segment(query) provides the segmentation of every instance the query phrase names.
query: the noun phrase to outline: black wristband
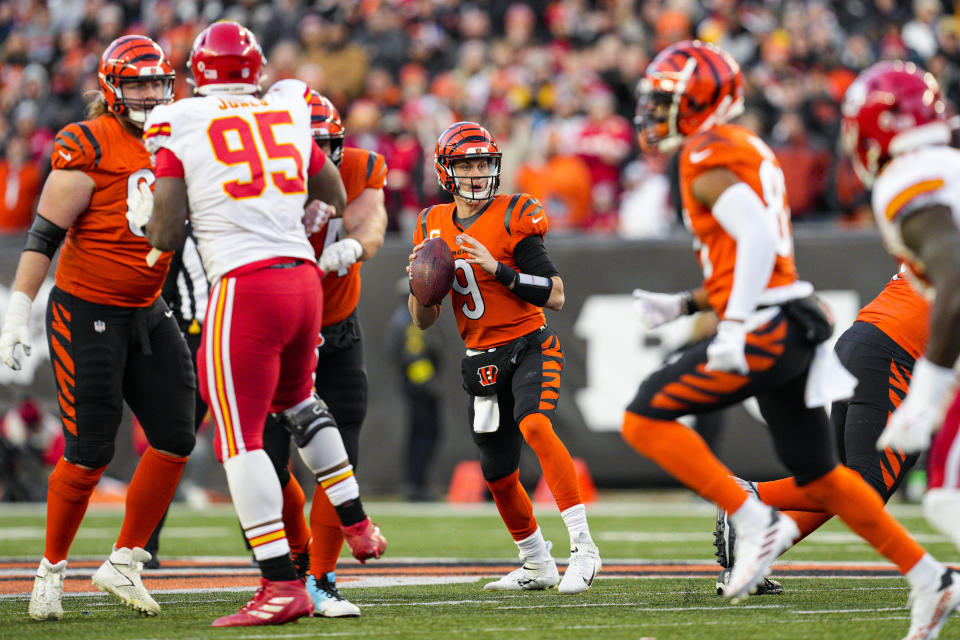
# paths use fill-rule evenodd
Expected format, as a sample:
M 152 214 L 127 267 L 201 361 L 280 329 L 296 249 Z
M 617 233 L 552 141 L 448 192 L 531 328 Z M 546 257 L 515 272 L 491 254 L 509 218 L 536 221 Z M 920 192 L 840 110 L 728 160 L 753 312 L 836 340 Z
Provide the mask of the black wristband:
M 517 271 L 501 262 L 498 262 L 497 268 L 495 274 L 495 278 L 503 285 L 508 288 L 512 287 L 515 283 L 518 275 Z
M 689 290 L 681 292 L 681 302 L 683 309 L 683 315 L 691 315 L 697 312 L 698 310 L 694 301 L 693 291 Z

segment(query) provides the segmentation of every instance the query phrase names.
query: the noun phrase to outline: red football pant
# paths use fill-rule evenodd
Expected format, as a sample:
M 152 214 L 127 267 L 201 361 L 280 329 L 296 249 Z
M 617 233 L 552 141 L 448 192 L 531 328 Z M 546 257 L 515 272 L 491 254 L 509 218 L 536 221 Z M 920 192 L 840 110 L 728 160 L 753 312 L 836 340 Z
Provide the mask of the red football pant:
M 960 393 L 959 391 L 945 416 L 944 424 L 934 438 L 928 456 L 927 468 L 929 489 L 960 489 Z
M 313 377 L 317 360 L 316 347 L 322 319 L 322 292 L 319 271 L 311 262 L 290 268 L 256 268 L 254 264 L 234 270 L 215 284 L 211 292 L 198 357 L 198 380 L 202 396 L 217 424 L 214 445 L 219 461 L 223 461 L 240 453 L 261 449 L 264 426 L 268 412 L 285 410 L 310 396 L 313 386 Z

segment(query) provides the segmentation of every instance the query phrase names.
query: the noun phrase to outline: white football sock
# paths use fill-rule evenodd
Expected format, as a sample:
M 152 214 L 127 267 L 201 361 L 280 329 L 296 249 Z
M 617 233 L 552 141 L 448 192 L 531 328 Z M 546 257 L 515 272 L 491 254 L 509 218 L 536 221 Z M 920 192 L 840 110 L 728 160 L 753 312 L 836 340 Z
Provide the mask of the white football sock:
M 581 503 L 565 510 L 560 513 L 568 531 L 571 543 L 571 548 L 576 547 L 577 543 L 593 543 L 589 529 L 586 512 L 585 505 Z
M 272 463 L 265 451 L 261 449 L 238 454 L 223 463 L 232 500 L 242 527 L 257 560 L 262 560 L 288 554 L 290 549 L 285 533 L 282 518 L 283 495 L 281 487 Z
M 934 590 L 939 586 L 945 567 L 932 557 L 929 553 L 925 553 L 921 558 L 905 575 L 905 577 L 913 588 L 928 590 Z
M 301 458 L 308 468 L 316 475 L 326 475 L 333 469 L 347 461 L 348 457 L 338 428 L 330 426 L 320 429 L 303 448 L 298 448 Z
M 770 523 L 770 507 L 752 495 L 748 495 L 747 500 L 734 512 L 728 516 L 734 527 L 738 529 L 753 530 L 764 528 Z
M 348 501 L 359 497 L 359 487 L 357 482 L 351 464 L 341 468 L 322 476 L 317 475 L 317 482 L 320 489 L 324 490 L 331 502 L 335 507 Z
M 534 533 L 526 538 L 515 542 L 524 558 L 536 561 L 542 561 L 547 559 L 551 556 L 548 551 L 540 528 L 538 527 Z

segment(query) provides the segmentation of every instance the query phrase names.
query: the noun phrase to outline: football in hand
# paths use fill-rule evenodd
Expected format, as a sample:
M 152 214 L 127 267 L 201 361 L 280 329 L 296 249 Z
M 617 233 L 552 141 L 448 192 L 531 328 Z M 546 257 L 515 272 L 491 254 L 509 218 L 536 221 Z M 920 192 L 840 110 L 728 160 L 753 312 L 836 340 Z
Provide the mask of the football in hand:
M 452 286 L 454 278 L 454 264 L 451 252 L 445 241 L 440 237 L 429 239 L 418 252 L 411 264 L 411 289 L 416 298 L 425 306 L 432 306 L 440 303 L 449 292 Z

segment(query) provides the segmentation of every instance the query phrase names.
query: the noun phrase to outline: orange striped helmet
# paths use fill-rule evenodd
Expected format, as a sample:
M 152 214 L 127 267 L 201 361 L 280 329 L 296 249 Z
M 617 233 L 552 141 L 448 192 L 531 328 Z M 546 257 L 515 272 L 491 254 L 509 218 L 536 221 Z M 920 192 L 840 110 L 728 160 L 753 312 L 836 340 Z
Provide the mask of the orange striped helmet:
M 500 183 L 501 153 L 495 140 L 488 130 L 473 122 L 458 122 L 446 129 L 439 138 L 435 150 L 435 168 L 440 186 L 449 193 L 468 200 L 488 200 L 495 195 Z M 488 167 L 487 174 L 478 176 L 457 176 L 454 167 L 455 162 L 477 158 L 486 158 Z M 487 180 L 486 184 L 478 184 L 481 180 Z
M 339 167 L 342 161 L 345 132 L 338 110 L 328 98 L 312 90 L 310 99 L 311 115 L 311 134 L 316 142 L 329 141 L 330 145 L 329 158 Z
M 148 37 L 140 35 L 126 35 L 118 38 L 108 45 L 101 58 L 98 72 L 99 84 L 109 110 L 138 124 L 142 124 L 150 110 L 156 105 L 172 102 L 175 73 L 161 47 Z M 123 97 L 123 85 L 128 82 L 160 79 L 164 82 L 163 98 L 156 100 L 152 99 L 134 100 Z
M 649 65 L 637 88 L 638 105 L 635 120 L 640 146 L 645 152 L 655 148 L 664 152 L 673 150 L 688 136 L 727 121 L 743 112 L 743 81 L 739 65 L 727 52 L 710 43 L 695 40 L 679 42 L 663 50 Z

